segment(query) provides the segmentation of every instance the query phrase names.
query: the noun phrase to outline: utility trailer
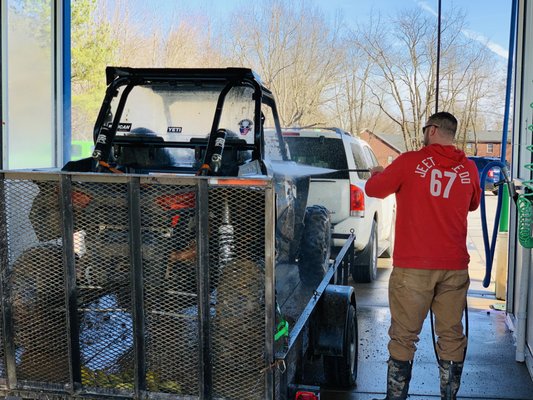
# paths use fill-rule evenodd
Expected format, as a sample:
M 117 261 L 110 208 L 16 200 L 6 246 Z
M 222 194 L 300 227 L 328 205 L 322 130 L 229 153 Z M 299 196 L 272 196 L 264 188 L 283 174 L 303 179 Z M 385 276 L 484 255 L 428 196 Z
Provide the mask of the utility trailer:
M 92 158 L 66 164 L 62 171 L 2 171 L 0 178 L 0 242 L 2 306 L 0 364 L 0 395 L 24 398 L 290 399 L 300 396 L 301 387 L 317 395 L 320 383 L 346 389 L 354 384 L 357 372 L 357 320 L 354 290 L 346 284 L 353 253 L 353 234 L 333 264 L 329 262 L 329 223 L 321 207 L 306 205 L 309 172 L 289 161 L 280 136 L 264 138 L 265 105 L 269 106 L 274 125 L 279 127 L 273 98 L 250 70 L 142 70 L 108 68 L 108 88 L 95 129 L 95 151 Z M 235 137 L 222 124 L 236 124 L 240 134 Z M 211 114 L 206 131 L 196 125 Z M 281 155 L 281 160 L 266 156 L 267 148 Z

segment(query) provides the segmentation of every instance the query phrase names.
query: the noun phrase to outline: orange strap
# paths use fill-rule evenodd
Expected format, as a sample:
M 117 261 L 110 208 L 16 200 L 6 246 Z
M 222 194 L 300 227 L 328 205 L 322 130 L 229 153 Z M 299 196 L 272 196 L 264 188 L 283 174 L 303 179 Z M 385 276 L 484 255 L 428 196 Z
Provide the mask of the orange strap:
M 117 169 L 111 166 L 106 162 L 102 161 L 99 161 L 99 165 L 103 167 L 108 169 L 110 171 L 114 173 L 123 174 L 124 172 Z

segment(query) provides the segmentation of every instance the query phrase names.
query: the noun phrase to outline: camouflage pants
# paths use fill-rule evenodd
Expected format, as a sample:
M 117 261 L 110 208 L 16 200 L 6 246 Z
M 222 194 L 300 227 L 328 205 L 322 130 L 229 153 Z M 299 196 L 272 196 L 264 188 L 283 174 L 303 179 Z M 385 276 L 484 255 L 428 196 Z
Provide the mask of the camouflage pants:
M 466 303 L 466 296 L 470 281 L 467 270 L 427 270 L 408 268 L 394 268 L 389 280 L 389 301 L 391 316 L 391 325 L 389 329 L 390 340 L 388 347 L 390 355 L 393 359 L 405 361 L 413 360 L 423 323 L 431 307 L 435 317 L 435 329 L 437 337 L 437 352 L 440 359 L 459 362 L 463 362 L 467 339 L 463 332 L 462 316 Z

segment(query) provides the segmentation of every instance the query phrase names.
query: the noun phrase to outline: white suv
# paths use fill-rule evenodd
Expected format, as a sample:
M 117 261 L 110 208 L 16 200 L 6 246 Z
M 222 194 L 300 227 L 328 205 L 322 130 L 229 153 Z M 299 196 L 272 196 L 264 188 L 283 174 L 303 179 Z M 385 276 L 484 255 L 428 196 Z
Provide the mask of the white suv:
M 370 177 L 369 168 L 379 165 L 371 147 L 364 141 L 338 128 L 303 129 L 295 128 L 283 128 L 283 135 L 289 148 L 291 159 L 298 163 L 337 170 L 333 173 L 312 176 L 308 203 L 323 205 L 330 211 L 334 234 L 349 234 L 353 228 L 356 236 L 355 243 L 355 264 L 351 275 L 356 282 L 372 282 L 376 277 L 378 256 L 391 257 L 394 240 L 395 200 L 393 195 L 382 200 L 367 196 L 364 190 L 366 181 Z M 334 238 L 334 251 L 343 245 L 344 239 Z

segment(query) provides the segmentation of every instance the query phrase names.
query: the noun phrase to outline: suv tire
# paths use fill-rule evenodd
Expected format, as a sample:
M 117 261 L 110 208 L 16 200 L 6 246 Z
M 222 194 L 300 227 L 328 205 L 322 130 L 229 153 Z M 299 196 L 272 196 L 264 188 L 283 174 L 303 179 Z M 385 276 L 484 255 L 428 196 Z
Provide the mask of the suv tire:
M 370 283 L 376 279 L 377 271 L 378 245 L 377 223 L 373 219 L 369 241 L 365 248 L 360 252 L 356 253 L 355 260 L 352 272 L 352 277 L 355 282 L 362 283 Z
M 329 213 L 325 207 L 317 205 L 307 207 L 304 220 L 304 229 L 301 240 L 298 265 L 300 280 L 307 285 L 318 285 L 324 276 L 330 256 L 331 242 L 331 225 Z

